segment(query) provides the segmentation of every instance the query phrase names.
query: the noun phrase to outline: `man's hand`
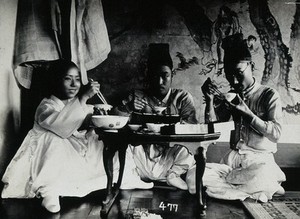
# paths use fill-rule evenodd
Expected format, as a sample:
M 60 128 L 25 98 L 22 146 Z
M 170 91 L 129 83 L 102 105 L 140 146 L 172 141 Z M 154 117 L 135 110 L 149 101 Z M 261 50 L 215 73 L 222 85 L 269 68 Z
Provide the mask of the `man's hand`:
M 217 86 L 213 84 L 210 78 L 207 78 L 207 79 L 202 86 L 201 89 L 203 93 L 206 100 L 207 101 L 212 101 L 214 97 L 217 87 Z
M 140 111 L 144 110 L 144 112 L 146 112 L 151 113 L 152 111 L 151 107 L 149 105 L 148 101 L 146 99 L 138 97 L 135 97 L 133 102 L 134 110 L 135 111 Z
M 136 111 L 140 111 L 146 106 L 147 102 L 147 101 L 141 98 L 135 97 L 133 102 L 134 110 Z
M 255 115 L 249 108 L 246 104 L 241 98 L 238 94 L 237 96 L 238 100 L 237 102 L 239 103 L 235 104 L 231 103 L 233 102 L 228 102 L 227 100 L 227 102 L 230 106 L 231 108 L 236 110 L 241 113 L 242 116 L 250 122 L 251 122 L 253 118 Z

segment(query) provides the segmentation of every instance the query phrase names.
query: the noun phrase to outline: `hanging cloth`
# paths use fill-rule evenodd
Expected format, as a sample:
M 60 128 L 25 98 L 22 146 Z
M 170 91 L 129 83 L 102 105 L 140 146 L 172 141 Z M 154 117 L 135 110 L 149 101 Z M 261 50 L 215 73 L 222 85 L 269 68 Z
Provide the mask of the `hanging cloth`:
M 84 84 L 88 83 L 86 71 L 96 67 L 105 60 L 107 56 L 111 49 L 106 26 L 104 19 L 104 15 L 101 1 L 97 0 L 72 0 L 71 7 L 70 20 L 71 60 L 77 64 L 80 69 L 83 83 Z
M 19 84 L 25 88 L 29 88 L 31 83 L 32 71 L 32 66 L 24 64 L 26 62 L 30 62 L 38 60 L 46 60 L 46 61 L 58 59 L 59 56 L 54 38 L 53 32 L 51 28 L 51 23 L 49 5 L 43 0 L 19 0 L 18 5 L 17 19 L 16 28 L 15 41 L 14 56 L 13 63 L 15 71 L 15 76 Z
M 70 59 L 77 64 L 81 71 L 83 84 L 87 84 L 87 70 L 94 68 L 103 62 L 106 58 L 111 49 L 105 22 L 101 0 L 70 0 L 70 11 L 59 7 L 66 4 L 61 0 L 52 0 L 48 2 L 41 0 L 19 0 L 16 29 L 14 60 L 14 71 L 17 82 L 22 86 L 29 89 L 31 85 L 32 72 L 34 68 L 34 63 L 55 60 L 62 58 Z M 69 17 L 70 22 L 63 21 Z M 64 10 L 69 13 L 65 17 Z M 67 33 L 63 37 L 60 33 Z M 70 43 L 70 45 L 65 44 Z

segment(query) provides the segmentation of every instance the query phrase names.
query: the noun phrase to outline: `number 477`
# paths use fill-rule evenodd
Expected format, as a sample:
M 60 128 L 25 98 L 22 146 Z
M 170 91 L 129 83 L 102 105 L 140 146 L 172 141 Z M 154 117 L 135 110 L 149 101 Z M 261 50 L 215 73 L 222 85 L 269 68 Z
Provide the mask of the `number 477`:
M 163 202 L 161 202 L 159 206 L 159 208 L 161 208 L 163 212 L 165 209 L 169 209 L 169 211 L 173 211 L 177 212 L 178 210 L 178 204 L 166 203 L 166 204 Z

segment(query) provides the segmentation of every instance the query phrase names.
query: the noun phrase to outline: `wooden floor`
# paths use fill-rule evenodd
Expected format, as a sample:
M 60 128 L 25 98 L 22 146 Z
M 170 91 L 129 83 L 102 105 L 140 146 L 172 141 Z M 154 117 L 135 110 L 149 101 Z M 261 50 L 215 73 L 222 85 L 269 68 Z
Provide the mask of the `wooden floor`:
M 107 219 L 117 219 L 128 218 L 129 213 L 135 208 L 147 208 L 149 212 L 159 214 L 165 219 L 192 219 L 197 217 L 196 198 L 185 191 L 175 190 L 175 188 L 155 188 L 150 190 L 123 190 L 118 197 L 109 214 Z M 51 214 L 41 207 L 41 199 L 2 199 L 0 205 L 0 219 L 86 219 L 94 219 L 105 218 L 100 216 L 101 204 L 105 194 L 104 190 L 93 193 L 83 198 L 60 198 L 61 208 L 60 213 L 55 214 Z M 207 198 L 207 219 L 220 219 L 243 218 L 250 218 L 250 215 L 244 209 L 240 201 L 229 201 Z M 300 191 L 300 185 L 299 168 L 295 169 L 283 169 L 287 177 L 287 181 L 283 185 L 287 191 Z M 167 206 L 163 211 L 160 207 Z
M 178 218 L 183 219 L 189 219 L 196 218 L 196 206 L 195 197 L 184 191 L 165 189 L 154 189 L 148 190 L 123 190 L 120 194 L 114 205 L 113 205 L 107 218 L 110 219 L 116 219 L 129 218 L 130 213 L 136 208 L 145 208 L 149 210 L 149 212 L 159 214 L 165 219 L 174 219 Z M 83 218 L 94 219 L 105 218 L 100 216 L 101 204 L 104 195 L 104 191 L 100 191 L 83 198 L 60 198 L 61 208 L 60 213 L 53 214 L 49 213 L 41 207 L 39 199 L 5 199 L 1 200 L 0 213 L 0 218 L 3 219 L 85 219 Z M 206 218 L 214 218 L 212 219 L 225 218 L 250 218 L 239 201 L 224 201 L 213 199 L 208 199 L 207 204 L 207 214 Z M 163 211 L 163 206 L 167 207 Z

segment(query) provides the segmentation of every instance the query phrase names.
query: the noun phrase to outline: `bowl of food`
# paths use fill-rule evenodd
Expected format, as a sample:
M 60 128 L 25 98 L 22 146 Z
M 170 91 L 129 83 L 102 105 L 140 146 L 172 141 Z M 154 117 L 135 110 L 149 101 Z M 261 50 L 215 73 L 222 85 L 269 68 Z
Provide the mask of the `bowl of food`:
M 163 114 L 167 107 L 159 106 L 154 106 L 153 108 L 156 114 L 161 115 Z
M 147 129 L 152 132 L 157 133 L 159 133 L 161 129 L 161 127 L 165 126 L 167 124 L 162 124 L 150 123 L 146 123 Z
M 93 115 L 91 119 L 93 124 L 97 127 L 99 128 L 106 129 L 120 129 L 124 127 L 127 123 L 129 119 L 130 118 L 125 116 L 109 115 Z
M 94 113 L 92 114 L 97 115 L 107 115 L 110 110 L 112 109 L 112 105 L 106 104 L 95 104 L 94 107 Z

